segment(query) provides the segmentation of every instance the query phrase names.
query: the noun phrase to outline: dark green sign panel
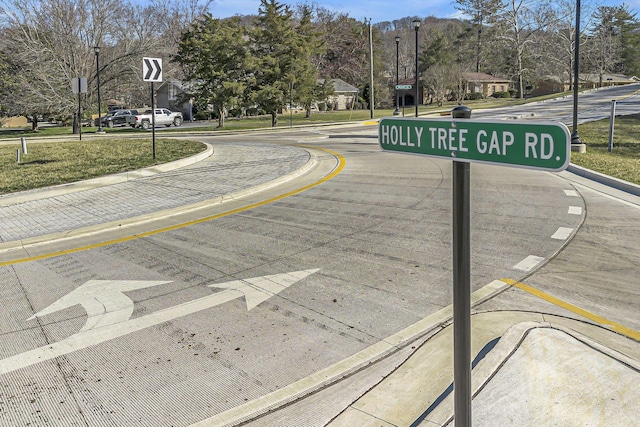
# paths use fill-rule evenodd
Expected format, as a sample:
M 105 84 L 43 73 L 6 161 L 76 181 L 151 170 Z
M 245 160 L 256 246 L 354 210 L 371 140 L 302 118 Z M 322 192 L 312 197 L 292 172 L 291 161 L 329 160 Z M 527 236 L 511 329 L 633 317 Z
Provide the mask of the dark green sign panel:
M 560 171 L 566 169 L 570 161 L 570 136 L 567 127 L 561 123 L 543 122 L 478 121 L 469 119 L 382 118 L 379 124 L 379 144 L 383 150 L 432 156 L 467 162 L 479 162 L 551 171 Z

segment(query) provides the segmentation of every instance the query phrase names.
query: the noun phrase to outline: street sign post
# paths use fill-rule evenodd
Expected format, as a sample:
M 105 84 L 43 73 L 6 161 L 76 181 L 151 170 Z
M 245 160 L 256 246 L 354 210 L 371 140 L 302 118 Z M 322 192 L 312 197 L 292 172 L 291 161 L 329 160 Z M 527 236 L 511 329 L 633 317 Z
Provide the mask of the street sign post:
M 152 82 L 162 82 L 162 58 L 153 58 L 143 57 L 143 81 Z
M 452 160 L 452 221 L 454 364 L 454 418 L 457 426 L 470 427 L 472 422 L 471 409 L 471 366 L 470 229 L 470 163 L 476 162 L 549 171 L 560 171 L 566 168 L 570 160 L 571 138 L 567 128 L 562 124 L 547 122 L 542 123 L 494 121 L 470 121 L 471 110 L 463 105 L 452 109 L 452 119 L 412 119 L 382 118 L 379 124 L 379 144 L 383 150 L 443 158 Z
M 154 160 L 156 158 L 155 127 L 155 99 L 154 82 L 162 82 L 162 58 L 155 58 L 143 57 L 143 62 L 142 66 L 143 74 L 143 81 L 151 83 L 151 99 L 152 121 L 151 125 L 152 129 L 152 156 Z
M 570 136 L 567 127 L 561 123 L 547 122 L 477 121 L 473 120 L 404 118 L 390 118 L 382 118 L 379 124 L 379 144 L 383 150 L 425 155 L 466 162 L 477 162 L 550 171 L 560 171 L 566 169 L 570 161 Z
M 77 113 L 79 129 L 79 140 L 82 141 L 82 119 L 81 94 L 87 93 L 87 79 L 83 77 L 78 77 L 71 80 L 72 92 L 78 96 L 78 113 Z

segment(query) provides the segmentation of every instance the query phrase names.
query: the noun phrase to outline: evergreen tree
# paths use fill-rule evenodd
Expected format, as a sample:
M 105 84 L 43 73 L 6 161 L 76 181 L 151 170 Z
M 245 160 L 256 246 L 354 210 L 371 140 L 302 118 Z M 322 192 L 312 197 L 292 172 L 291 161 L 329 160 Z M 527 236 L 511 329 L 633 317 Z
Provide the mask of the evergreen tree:
M 239 105 L 246 96 L 248 87 L 253 81 L 253 77 L 250 72 L 252 65 L 245 27 L 240 24 L 240 19 L 236 17 L 222 21 L 206 16 L 194 23 L 190 29 L 182 34 L 174 61 L 181 65 L 186 79 L 192 83 L 192 94 L 214 107 L 219 122 L 218 127 L 223 127 L 225 117 L 229 108 Z
M 304 60 L 295 56 L 300 52 L 293 19 L 293 13 L 289 7 L 274 0 L 261 0 L 261 4 L 252 34 L 253 38 L 252 54 L 256 58 L 254 101 L 264 109 L 272 117 L 272 127 L 277 126 L 279 112 L 287 105 L 290 83 L 297 77 L 295 72 L 302 68 L 299 61 Z

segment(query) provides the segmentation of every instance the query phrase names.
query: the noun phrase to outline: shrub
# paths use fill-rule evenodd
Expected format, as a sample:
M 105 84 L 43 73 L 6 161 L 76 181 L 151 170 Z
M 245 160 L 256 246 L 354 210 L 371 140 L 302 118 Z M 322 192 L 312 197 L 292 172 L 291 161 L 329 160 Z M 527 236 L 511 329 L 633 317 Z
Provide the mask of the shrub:
M 479 100 L 483 99 L 483 94 L 480 92 L 472 92 L 474 93 L 469 93 L 466 95 L 466 99 L 469 100 Z
M 211 114 L 209 111 L 203 110 L 195 113 L 195 119 L 198 120 L 209 120 Z
M 511 98 L 511 94 L 507 91 L 503 91 L 505 92 L 496 92 L 491 95 L 492 97 L 497 98 Z

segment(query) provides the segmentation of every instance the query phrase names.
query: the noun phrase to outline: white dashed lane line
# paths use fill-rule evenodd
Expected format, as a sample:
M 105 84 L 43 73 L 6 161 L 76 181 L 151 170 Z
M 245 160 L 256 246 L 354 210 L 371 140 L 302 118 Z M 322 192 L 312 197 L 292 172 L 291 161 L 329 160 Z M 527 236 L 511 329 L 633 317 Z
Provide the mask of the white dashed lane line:
M 565 227 L 560 227 L 551 237 L 552 239 L 561 240 L 566 240 L 572 233 L 574 229 Z
M 543 261 L 544 261 L 544 258 L 538 256 L 530 255 L 519 263 L 514 266 L 513 269 L 527 272 L 530 271 Z
M 529 256 L 514 266 L 513 269 L 521 271 L 528 272 L 534 269 L 538 265 L 544 261 L 543 257 L 532 255 Z M 564 227 L 559 227 L 557 231 L 551 236 L 552 239 L 557 240 L 566 240 L 571 236 L 574 231 L 574 228 Z M 579 206 L 569 206 L 567 214 L 572 215 L 582 215 L 583 208 Z M 574 190 L 564 190 L 565 195 L 569 197 L 579 197 L 579 193 Z
M 570 206 L 568 210 L 568 214 L 573 215 L 582 215 L 582 207 L 576 206 Z

